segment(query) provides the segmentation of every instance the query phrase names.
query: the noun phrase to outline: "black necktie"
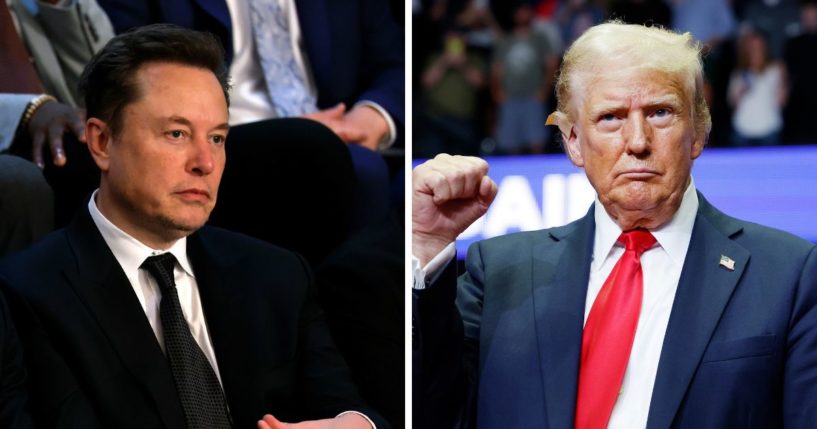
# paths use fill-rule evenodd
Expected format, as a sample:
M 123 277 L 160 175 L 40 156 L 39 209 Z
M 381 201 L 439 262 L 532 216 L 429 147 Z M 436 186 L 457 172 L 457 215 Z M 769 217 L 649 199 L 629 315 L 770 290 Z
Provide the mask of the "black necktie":
M 209 428 L 232 428 L 226 402 L 221 387 L 212 367 L 191 334 L 180 305 L 173 274 L 176 259 L 170 252 L 164 254 L 148 257 L 141 267 L 149 271 L 156 280 L 162 293 L 160 311 L 166 354 L 169 360 L 177 391 L 190 429 Z

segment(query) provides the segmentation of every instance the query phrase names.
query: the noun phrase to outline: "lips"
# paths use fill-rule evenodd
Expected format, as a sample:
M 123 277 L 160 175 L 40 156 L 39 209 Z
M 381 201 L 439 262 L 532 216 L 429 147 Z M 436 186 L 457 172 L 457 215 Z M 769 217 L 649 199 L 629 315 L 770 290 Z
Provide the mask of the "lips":
M 176 192 L 176 195 L 180 196 L 184 200 L 189 201 L 193 201 L 206 202 L 210 200 L 210 194 L 207 190 L 192 188 L 186 189 Z
M 656 171 L 648 168 L 631 168 L 623 171 L 617 174 L 617 176 L 633 180 L 647 180 L 660 174 Z

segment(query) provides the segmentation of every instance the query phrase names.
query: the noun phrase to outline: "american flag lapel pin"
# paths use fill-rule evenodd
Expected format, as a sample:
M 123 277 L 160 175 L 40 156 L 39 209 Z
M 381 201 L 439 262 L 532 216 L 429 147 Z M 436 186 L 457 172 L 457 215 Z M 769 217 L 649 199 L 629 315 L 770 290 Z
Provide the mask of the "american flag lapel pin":
M 727 256 L 723 255 L 721 255 L 719 264 L 730 271 L 734 271 L 735 269 L 735 261 Z

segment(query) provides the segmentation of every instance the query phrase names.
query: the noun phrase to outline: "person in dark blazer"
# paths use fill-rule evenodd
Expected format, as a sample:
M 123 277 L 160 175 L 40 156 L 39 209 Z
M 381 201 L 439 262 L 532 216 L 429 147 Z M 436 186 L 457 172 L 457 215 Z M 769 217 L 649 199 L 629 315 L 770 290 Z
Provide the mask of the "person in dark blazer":
M 403 35 L 390 10 L 389 2 L 377 0 L 253 0 L 246 3 L 240 2 L 229 6 L 225 0 L 172 0 L 137 2 L 118 0 L 100 0 L 100 4 L 108 15 L 117 33 L 136 27 L 156 23 L 170 23 L 193 29 L 212 32 L 221 40 L 227 52 L 228 64 L 238 55 L 234 47 L 234 32 L 248 30 L 232 28 L 237 19 L 231 16 L 231 7 L 250 8 L 258 4 L 276 1 L 296 10 L 308 71 L 313 76 L 318 108 L 326 114 L 314 117 L 330 127 L 346 142 L 357 140 L 353 137 L 369 130 L 346 130 L 351 124 L 339 127 L 336 115 L 338 103 L 344 103 L 350 114 L 357 102 L 366 101 L 374 103 L 387 112 L 395 128 L 393 138 L 403 134 L 405 93 Z M 272 46 L 256 46 L 256 50 L 276 49 Z M 382 129 L 381 124 L 370 124 L 369 129 Z M 378 137 L 373 145 L 363 144 L 371 149 L 376 149 Z
M 453 242 L 457 235 L 486 211 L 498 190 L 487 174 L 488 164 L 476 158 L 441 155 L 415 169 L 413 187 L 414 319 L 414 422 L 418 427 L 543 428 L 809 428 L 817 416 L 817 246 L 787 233 L 733 218 L 718 211 L 696 190 L 691 175 L 692 161 L 700 155 L 711 125 L 703 94 L 700 49 L 688 35 L 634 25 L 608 23 L 588 29 L 566 52 L 558 85 L 559 107 L 549 120 L 559 126 L 569 159 L 585 171 L 598 196 L 585 217 L 567 225 L 533 232 L 516 233 L 479 242 L 470 247 L 465 272 L 456 283 Z
M 264 421 L 278 427 L 280 421 L 318 420 L 314 425 L 361 428 L 389 426 L 361 403 L 342 358 L 334 348 L 312 285 L 312 275 L 303 259 L 290 252 L 242 235 L 204 225 L 215 203 L 225 161 L 224 148 L 228 130 L 227 87 L 222 48 L 211 35 L 159 24 L 117 36 L 88 64 L 81 81 L 88 111 L 86 134 L 89 149 L 101 172 L 100 186 L 69 226 L 50 235 L 27 250 L 1 262 L 0 283 L 9 296 L 25 352 L 34 421 L 41 427 L 193 428 L 198 427 L 252 427 Z

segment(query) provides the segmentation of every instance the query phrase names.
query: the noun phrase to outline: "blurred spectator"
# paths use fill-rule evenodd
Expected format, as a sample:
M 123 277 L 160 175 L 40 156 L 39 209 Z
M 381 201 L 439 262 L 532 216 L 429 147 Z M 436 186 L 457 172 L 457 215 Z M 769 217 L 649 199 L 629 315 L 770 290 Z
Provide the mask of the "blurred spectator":
M 431 157 L 442 152 L 477 155 L 479 140 L 477 136 L 475 122 L 478 104 L 478 93 L 485 83 L 484 70 L 485 66 L 480 56 L 470 52 L 461 32 L 451 30 L 446 36 L 443 48 L 431 57 L 429 63 L 422 76 L 422 84 L 425 91 L 424 101 L 425 111 L 420 113 L 417 119 L 423 122 L 424 128 L 422 133 L 415 134 L 415 155 L 422 157 Z
M 452 21 L 454 26 L 464 29 L 463 34 L 466 42 L 469 46 L 487 51 L 491 50 L 497 39 L 503 31 L 494 14 L 488 5 L 486 0 L 469 0 L 462 11 L 457 14 Z
M 609 16 L 614 19 L 619 19 L 627 23 L 634 24 L 658 26 L 669 28 L 671 24 L 671 10 L 664 0 L 613 0 L 609 8 Z
M 731 141 L 730 110 L 726 91 L 733 67 L 735 54 L 731 42 L 736 26 L 735 15 L 730 6 L 730 0 L 667 0 L 672 9 L 672 29 L 678 32 L 690 32 L 695 39 L 704 44 L 708 54 L 703 56 L 704 64 L 704 94 L 713 116 L 713 126 L 710 140 L 716 144 Z
M 5 0 L 15 20 L 16 27 L 32 58 L 35 69 L 46 91 L 68 105 L 77 106 L 82 104 L 78 92 L 77 83 L 84 66 L 93 54 L 103 46 L 113 35 L 113 29 L 108 18 L 95 0 Z
M 779 144 L 779 135 L 782 128 L 782 108 L 786 100 L 785 71 L 783 65 L 770 59 L 767 36 L 760 30 L 748 30 L 740 36 L 738 43 L 738 64 L 731 77 L 728 90 L 729 101 L 734 108 L 732 122 L 734 133 L 732 142 L 734 146 L 774 145 Z
M 556 21 L 561 29 L 564 46 L 568 46 L 585 31 L 592 26 L 601 23 L 605 18 L 606 14 L 603 10 L 590 1 L 586 0 L 565 0 L 556 12 Z
M 532 30 L 533 9 L 528 5 L 523 3 L 514 10 L 514 27 L 510 33 L 498 41 L 494 54 L 491 88 L 494 99 L 499 108 L 499 114 L 496 133 L 499 151 L 506 153 L 544 153 L 546 138 L 544 123 L 546 118 L 545 105 L 551 92 L 551 88 L 556 66 L 557 57 L 545 38 Z
M 678 32 L 690 32 L 695 39 L 711 47 L 715 45 L 732 34 L 735 28 L 735 17 L 727 0 L 671 0 L 672 8 L 672 28 Z
M 420 78 L 427 59 L 436 48 L 441 32 L 439 21 L 433 20 L 430 11 L 430 7 L 434 2 L 434 0 L 412 0 L 412 22 L 413 34 L 411 48 L 412 63 L 411 76 L 412 88 L 420 89 Z M 413 98 L 413 105 L 417 107 L 418 101 Z M 415 96 L 420 92 L 415 89 L 412 96 Z
M 95 0 L 40 0 L 34 1 L 6 0 L 18 37 L 24 44 L 34 66 L 30 78 L 38 88 L 52 97 L 43 97 L 39 94 L 19 94 L 32 91 L 32 85 L 27 83 L 21 88 L 21 82 L 2 82 L 4 90 L 17 94 L 0 94 L 0 112 L 4 117 L 0 122 L 0 152 L 7 150 L 15 143 L 15 153 L 23 153 L 41 168 L 45 166 L 44 153 L 51 152 L 54 166 L 63 166 L 66 161 L 62 138 L 65 132 L 73 133 L 78 140 L 83 140 L 84 116 L 79 107 L 81 103 L 77 87 L 79 76 L 90 57 L 114 35 L 110 21 Z M 9 122 L 13 118 L 20 119 L 30 107 L 27 129 L 20 133 L 15 133 Z M 10 38 L 16 36 L 6 28 L 2 37 Z M 31 105 L 37 100 L 36 106 Z
M 804 1 L 800 9 L 801 33 L 787 42 L 785 53 L 785 59 L 790 85 L 790 97 L 785 110 L 784 140 L 788 142 L 801 143 L 817 143 L 817 128 L 814 123 L 817 116 L 817 59 L 817 1 Z
M 743 21 L 751 24 L 753 28 L 764 32 L 767 36 L 768 47 L 770 57 L 775 60 L 782 60 L 784 46 L 787 39 L 796 35 L 799 29 L 799 21 L 798 0 L 749 0 L 744 9 Z
M 556 13 L 560 2 L 556 0 L 541 0 L 536 4 L 535 15 L 533 21 L 533 27 L 534 31 L 545 36 L 553 51 L 555 52 L 558 59 L 565 48 L 562 32 L 556 19 Z
M 67 197 L 62 188 L 55 195 L 45 178 L 62 174 L 81 162 L 65 154 L 85 148 L 79 142 L 84 141 L 84 114 L 80 108 L 76 85 L 85 63 L 114 34 L 110 23 L 95 0 L 40 0 L 34 1 L 8 0 L 0 8 L 0 36 L 3 40 L 0 58 L 2 73 L 0 100 L 0 256 L 27 246 L 52 230 L 55 222 L 55 202 Z M 53 166 L 64 167 L 70 158 L 73 162 L 67 167 L 55 170 Z M 34 164 L 42 169 L 49 165 L 45 177 Z M 63 180 L 65 187 L 70 187 L 72 182 Z

